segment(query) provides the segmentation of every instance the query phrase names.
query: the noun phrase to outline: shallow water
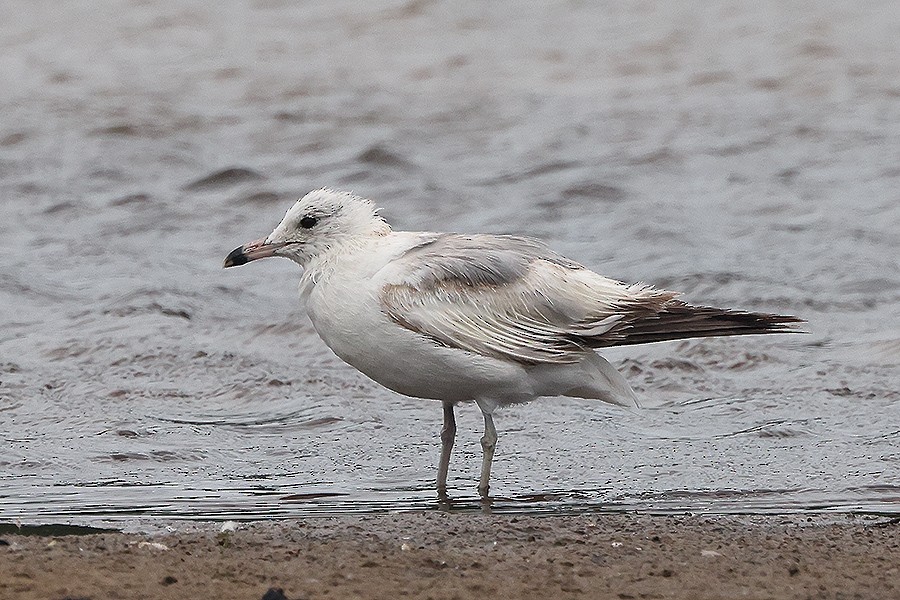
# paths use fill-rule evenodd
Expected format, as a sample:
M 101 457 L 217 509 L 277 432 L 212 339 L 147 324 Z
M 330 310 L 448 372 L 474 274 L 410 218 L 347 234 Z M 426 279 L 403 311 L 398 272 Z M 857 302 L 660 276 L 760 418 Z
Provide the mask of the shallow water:
M 900 512 L 900 91 L 895 2 L 874 2 L 864 10 L 839 3 L 718 3 L 716 9 L 690 3 L 553 3 L 530 12 L 513 3 L 336 3 L 302 8 L 274 0 L 212 8 L 200 2 L 12 3 L 17 18 L 0 20 L 0 276 L 0 521 L 98 524 L 128 520 L 258 518 L 439 507 L 433 489 L 441 414 L 440 404 L 396 396 L 345 366 L 319 341 L 295 300 L 299 271 L 288 261 L 267 261 L 223 272 L 220 261 L 234 246 L 268 233 L 296 196 L 326 184 L 376 199 L 395 228 L 506 232 L 539 236 L 563 253 L 609 276 L 680 290 L 695 303 L 795 314 L 807 319 L 810 334 L 679 342 L 609 351 L 649 407 L 635 412 L 573 399 L 546 399 L 502 411 L 492 487 L 495 510 L 534 512 L 609 510 L 738 512 L 843 511 Z M 475 509 L 481 419 L 476 408 L 458 409 L 459 433 L 451 469 L 452 509 Z

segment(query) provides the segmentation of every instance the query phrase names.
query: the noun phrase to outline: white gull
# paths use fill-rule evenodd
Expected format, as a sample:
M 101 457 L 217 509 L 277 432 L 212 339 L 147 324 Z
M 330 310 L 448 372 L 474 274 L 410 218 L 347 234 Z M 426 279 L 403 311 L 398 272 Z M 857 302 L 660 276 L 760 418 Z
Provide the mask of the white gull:
M 479 493 L 486 498 L 497 435 L 492 418 L 496 408 L 545 396 L 567 396 L 592 399 L 625 406 L 638 406 L 637 398 L 623 376 L 593 349 L 684 338 L 787 332 L 800 318 L 695 306 L 676 300 L 676 293 L 641 284 L 628 285 L 600 275 L 556 253 L 537 240 L 515 236 L 393 231 L 371 201 L 349 193 L 322 189 L 311 192 L 296 202 L 270 236 L 238 247 L 225 258 L 225 268 L 266 257 L 284 256 L 304 267 L 299 295 L 318 334 L 337 356 L 383 386 L 407 396 L 440 400 L 443 404 L 442 446 L 437 477 L 438 494 L 445 495 L 449 461 L 456 431 L 454 404 L 473 400 L 483 412 L 485 426 Z

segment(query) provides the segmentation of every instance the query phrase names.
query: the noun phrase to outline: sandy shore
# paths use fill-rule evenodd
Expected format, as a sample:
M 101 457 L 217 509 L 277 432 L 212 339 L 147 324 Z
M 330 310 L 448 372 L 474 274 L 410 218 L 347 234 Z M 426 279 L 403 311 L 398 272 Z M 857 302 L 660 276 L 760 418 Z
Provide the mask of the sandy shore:
M 85 536 L 48 537 L 3 534 L 0 554 L 0 597 L 21 599 L 180 598 L 259 599 L 268 593 L 268 599 L 357 598 L 882 598 L 900 598 L 900 524 L 896 520 L 856 517 L 708 517 L 627 515 L 529 516 L 417 513 L 241 524 L 236 531 L 221 533 L 220 525 L 188 526 L 186 530 L 158 535 L 114 533 Z

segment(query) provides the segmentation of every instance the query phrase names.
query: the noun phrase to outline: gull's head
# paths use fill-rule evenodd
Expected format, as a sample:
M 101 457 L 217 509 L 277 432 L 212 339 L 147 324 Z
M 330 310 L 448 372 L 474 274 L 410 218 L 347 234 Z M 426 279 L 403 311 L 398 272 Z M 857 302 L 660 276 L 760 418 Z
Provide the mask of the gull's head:
M 348 192 L 336 191 L 325 188 L 307 193 L 289 209 L 280 223 L 266 238 L 247 243 L 233 250 L 225 259 L 224 267 L 238 266 L 257 259 L 273 256 L 284 256 L 304 266 L 312 259 L 338 246 L 368 237 L 385 235 L 390 232 L 390 227 L 377 213 L 377 208 L 371 201 Z

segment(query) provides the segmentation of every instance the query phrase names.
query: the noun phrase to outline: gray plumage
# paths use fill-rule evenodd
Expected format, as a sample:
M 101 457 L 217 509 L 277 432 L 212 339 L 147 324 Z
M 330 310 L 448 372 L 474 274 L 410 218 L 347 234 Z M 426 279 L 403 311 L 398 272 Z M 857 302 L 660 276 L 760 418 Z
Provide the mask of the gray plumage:
M 398 260 L 408 272 L 402 282 L 386 285 L 381 298 L 385 311 L 395 322 L 447 346 L 530 364 L 578 362 L 588 349 L 688 338 L 784 332 L 800 320 L 794 317 L 694 306 L 675 299 L 676 293 L 639 284 L 628 285 L 601 276 L 556 253 L 538 240 L 514 236 L 435 234 L 404 253 Z

